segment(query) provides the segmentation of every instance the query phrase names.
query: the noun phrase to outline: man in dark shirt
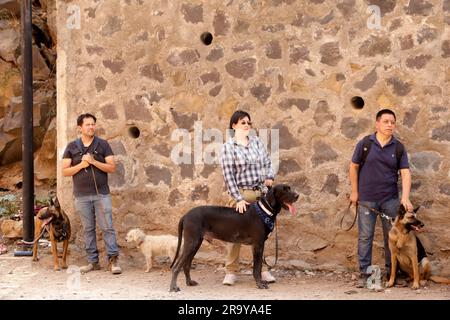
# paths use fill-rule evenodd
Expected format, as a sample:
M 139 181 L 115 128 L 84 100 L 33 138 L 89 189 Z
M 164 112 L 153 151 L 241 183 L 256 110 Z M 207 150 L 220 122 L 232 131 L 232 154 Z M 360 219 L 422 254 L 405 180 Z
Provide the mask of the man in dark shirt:
M 367 268 L 371 265 L 372 255 L 372 246 L 376 221 L 379 212 L 383 214 L 381 218 L 383 230 L 386 273 L 389 274 L 391 265 L 388 243 L 388 235 L 391 225 L 388 217 L 395 218 L 401 202 L 409 212 L 413 209 L 409 197 L 411 185 L 411 176 L 406 149 L 399 155 L 400 159 L 397 159 L 397 150 L 399 142 L 393 135 L 396 123 L 396 117 L 393 111 L 384 108 L 376 114 L 376 132 L 369 137 L 370 143 L 367 156 L 363 163 L 364 139 L 357 143 L 350 165 L 349 173 L 352 191 L 350 198 L 351 203 L 358 204 L 358 253 L 360 276 L 357 287 L 364 287 L 369 276 Z M 402 195 L 400 200 L 397 186 L 398 178 L 398 171 L 400 171 L 402 182 Z
M 119 253 L 112 221 L 112 205 L 108 181 L 108 173 L 113 173 L 115 169 L 114 155 L 108 142 L 95 136 L 96 117 L 88 112 L 77 117 L 77 125 L 82 137 L 69 143 L 64 151 L 62 168 L 64 176 L 72 176 L 76 210 L 80 216 L 84 231 L 85 248 L 87 253 L 88 265 L 79 268 L 82 273 L 100 269 L 96 237 L 96 221 L 101 229 L 106 249 L 110 269 L 113 274 L 118 274 L 122 272 L 118 262 Z

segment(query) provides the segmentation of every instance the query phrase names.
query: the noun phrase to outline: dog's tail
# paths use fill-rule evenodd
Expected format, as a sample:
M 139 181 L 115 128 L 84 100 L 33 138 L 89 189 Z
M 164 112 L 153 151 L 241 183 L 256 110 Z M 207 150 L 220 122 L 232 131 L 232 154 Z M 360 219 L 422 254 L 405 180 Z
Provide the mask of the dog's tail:
M 450 279 L 444 277 L 433 275 L 429 277 L 429 279 L 434 282 L 437 283 L 450 284 Z
M 182 217 L 179 222 L 178 229 L 178 241 L 176 253 L 173 259 L 172 263 L 170 267 L 171 268 L 173 267 L 178 257 L 180 249 L 183 236 L 183 223 L 184 217 Z

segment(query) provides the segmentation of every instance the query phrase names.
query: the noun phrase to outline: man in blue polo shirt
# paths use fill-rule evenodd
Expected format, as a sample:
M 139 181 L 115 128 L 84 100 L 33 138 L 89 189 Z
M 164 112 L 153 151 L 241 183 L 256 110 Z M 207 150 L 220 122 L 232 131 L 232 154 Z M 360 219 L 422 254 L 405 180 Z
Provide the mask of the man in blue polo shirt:
M 396 124 L 396 117 L 394 112 L 388 109 L 383 109 L 376 114 L 376 132 L 367 138 L 362 140 L 357 143 L 350 165 L 349 173 L 352 190 L 350 200 L 353 204 L 358 204 L 358 253 L 360 276 L 357 287 L 364 287 L 369 276 L 367 268 L 372 264 L 372 246 L 377 216 L 381 216 L 383 230 L 386 273 L 389 274 L 391 265 L 388 243 L 388 234 L 392 224 L 386 216 L 394 218 L 401 203 L 410 212 L 413 208 L 409 198 L 411 186 L 411 175 L 406 151 L 403 146 L 393 135 Z M 398 184 L 398 171 L 400 171 L 402 182 L 402 189 L 401 200 L 399 200 Z M 379 213 L 383 213 L 382 217 Z

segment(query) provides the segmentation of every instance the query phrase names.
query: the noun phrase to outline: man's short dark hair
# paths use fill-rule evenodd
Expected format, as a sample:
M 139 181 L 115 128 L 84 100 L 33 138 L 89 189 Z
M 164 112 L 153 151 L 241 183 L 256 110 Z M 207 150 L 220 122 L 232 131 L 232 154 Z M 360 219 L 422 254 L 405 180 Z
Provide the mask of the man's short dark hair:
M 393 115 L 395 120 L 396 120 L 396 116 L 395 114 L 392 110 L 388 109 L 383 109 L 379 111 L 376 115 L 376 121 L 379 121 L 383 114 L 389 114 Z
M 238 110 L 234 112 L 230 119 L 229 128 L 229 129 L 233 129 L 232 126 L 233 124 L 237 124 L 239 121 L 240 120 L 246 118 L 244 117 L 248 117 L 249 121 L 251 121 L 251 119 L 250 115 L 246 112 L 241 110 Z
M 82 126 L 84 119 L 88 118 L 92 118 L 94 121 L 95 123 L 97 119 L 96 118 L 93 114 L 88 113 L 84 113 L 84 114 L 79 115 L 77 119 L 77 126 Z

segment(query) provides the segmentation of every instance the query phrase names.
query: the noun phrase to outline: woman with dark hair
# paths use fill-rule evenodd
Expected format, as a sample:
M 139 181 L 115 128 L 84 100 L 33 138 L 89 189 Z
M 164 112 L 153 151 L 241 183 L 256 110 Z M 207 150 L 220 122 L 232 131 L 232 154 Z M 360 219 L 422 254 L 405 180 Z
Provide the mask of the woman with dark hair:
M 249 135 L 252 124 L 250 115 L 246 111 L 238 110 L 231 116 L 229 128 L 233 130 L 233 135 L 223 146 L 220 160 L 224 179 L 231 199 L 229 205 L 236 208 L 237 214 L 245 214 L 248 205 L 255 201 L 273 184 L 274 174 L 270 158 L 265 147 L 258 137 Z M 236 273 L 239 272 L 239 254 L 241 244 L 235 243 L 227 243 L 227 255 L 225 265 L 226 274 L 222 284 L 229 285 L 233 285 L 236 280 Z M 262 279 L 269 282 L 275 282 L 275 278 L 271 275 L 269 271 L 265 270 L 262 273 Z

